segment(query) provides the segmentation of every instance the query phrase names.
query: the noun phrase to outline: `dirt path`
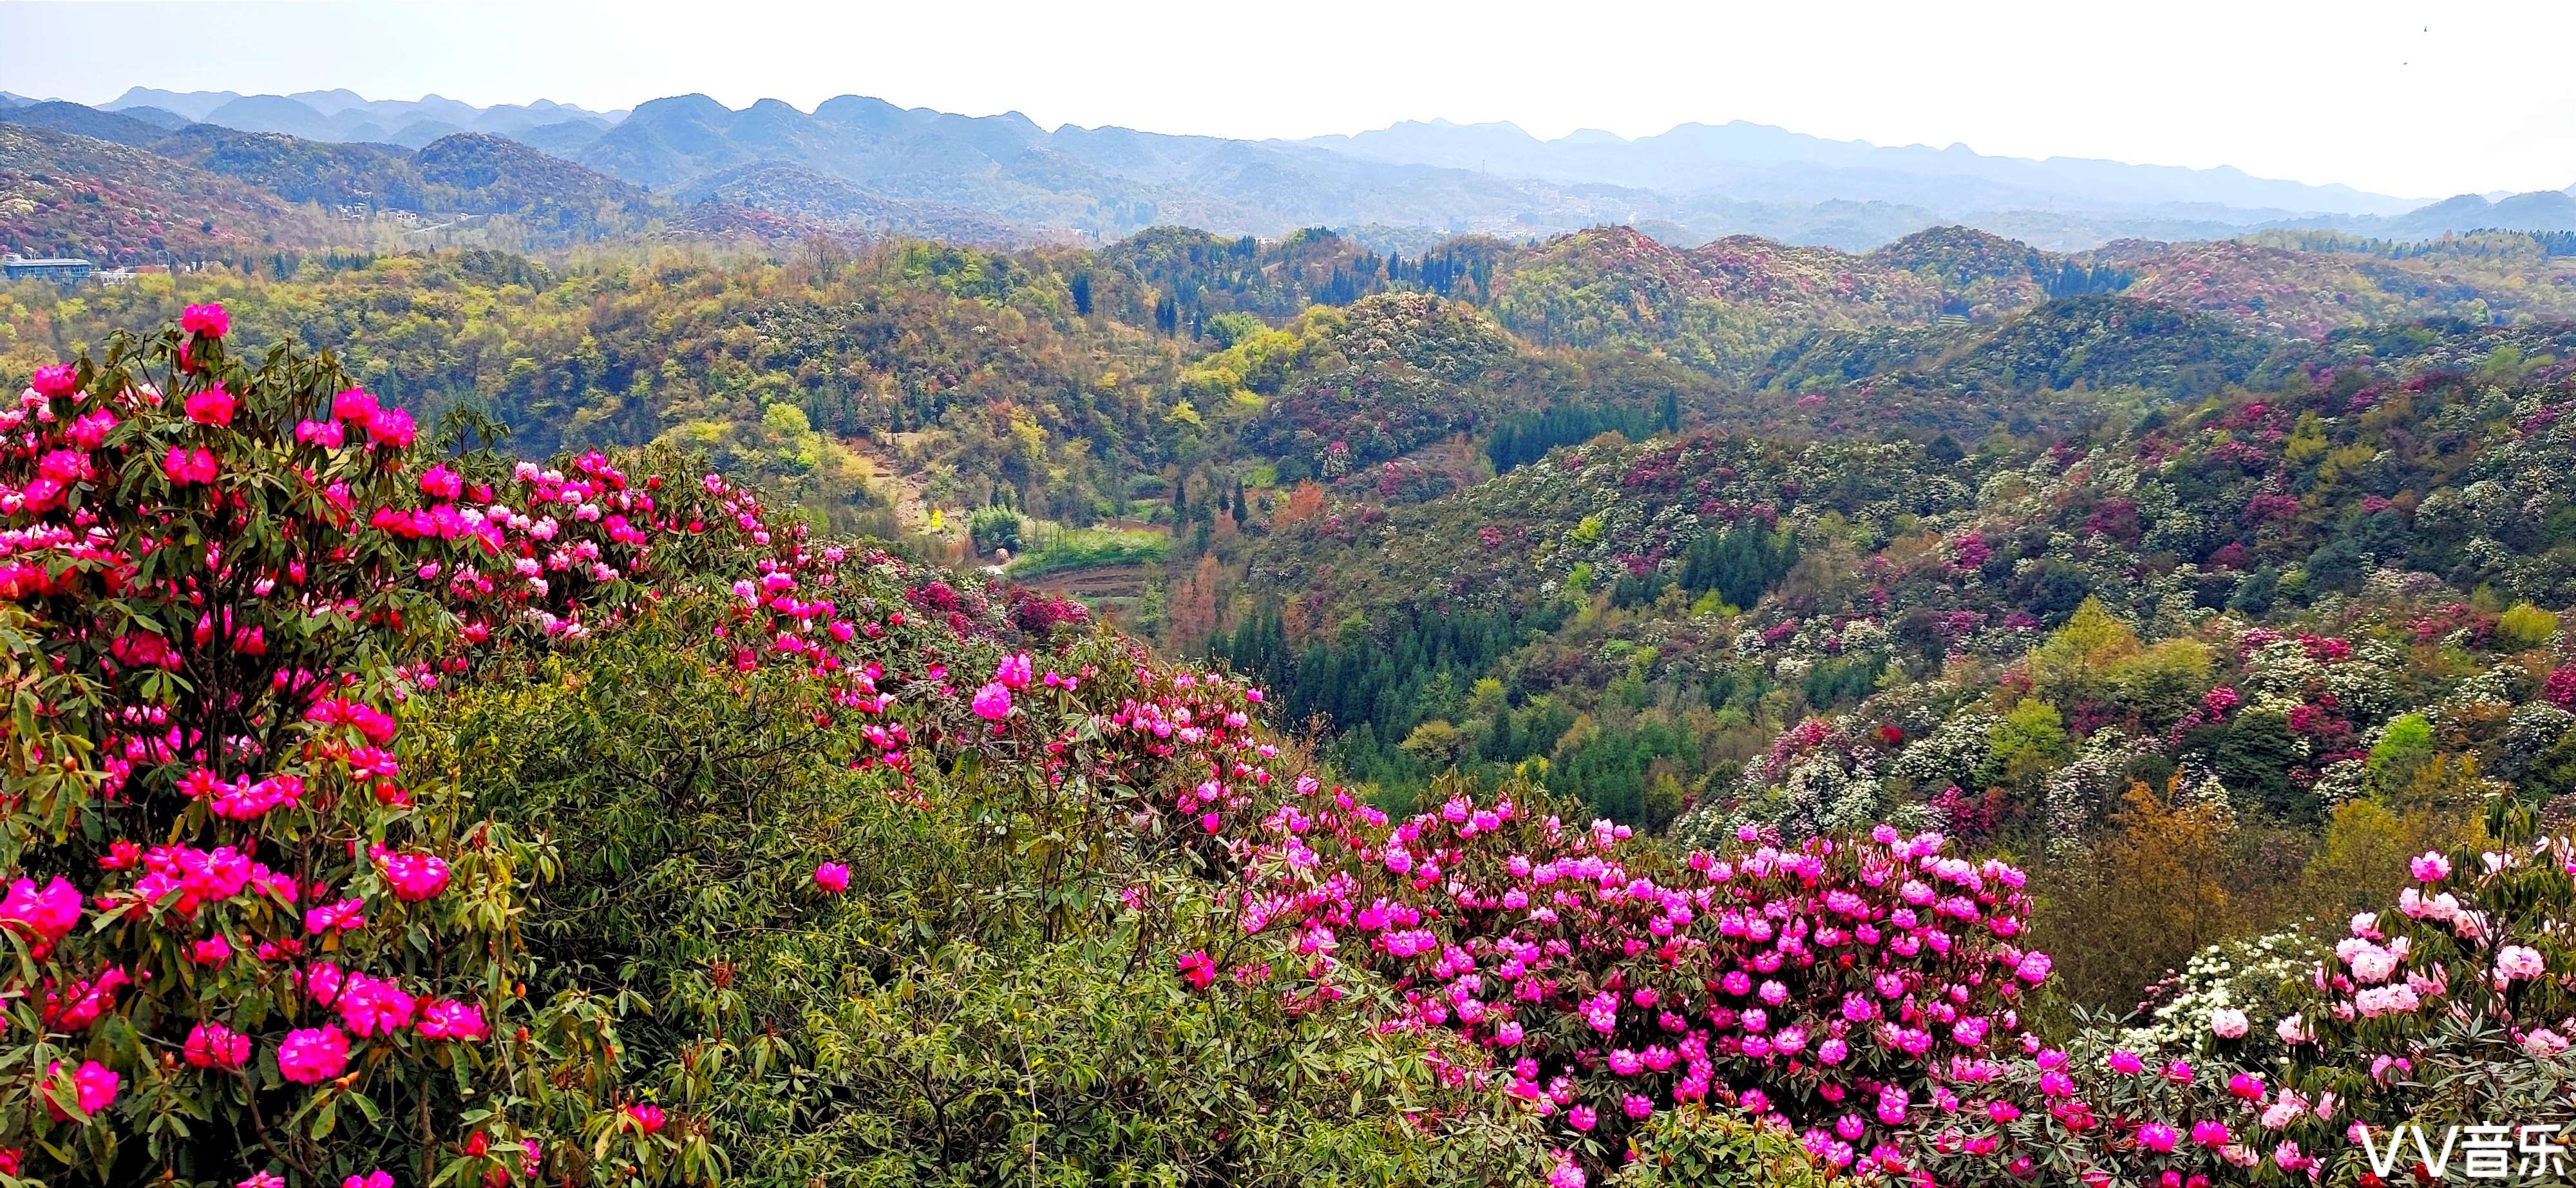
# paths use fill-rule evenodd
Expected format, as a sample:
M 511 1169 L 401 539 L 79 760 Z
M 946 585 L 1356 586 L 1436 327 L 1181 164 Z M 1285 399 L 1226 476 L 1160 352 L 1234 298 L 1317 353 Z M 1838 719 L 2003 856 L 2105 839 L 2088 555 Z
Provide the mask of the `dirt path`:
M 865 481 L 869 489 L 885 497 L 894 507 L 899 525 L 907 532 L 927 532 L 930 510 L 919 482 L 901 473 L 889 453 L 867 437 L 843 437 L 843 443 L 859 461 L 866 474 Z

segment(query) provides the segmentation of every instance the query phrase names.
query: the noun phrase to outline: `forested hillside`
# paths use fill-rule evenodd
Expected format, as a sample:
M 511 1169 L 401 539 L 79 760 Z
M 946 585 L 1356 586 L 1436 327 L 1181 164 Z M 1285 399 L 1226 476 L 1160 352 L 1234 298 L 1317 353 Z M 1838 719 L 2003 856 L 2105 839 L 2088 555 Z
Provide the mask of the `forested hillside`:
M 2320 236 L 2297 249 L 2231 242 L 2174 244 L 2123 242 L 2072 255 L 2045 253 L 1964 227 L 1925 230 L 1860 256 L 1735 237 L 1684 251 L 1624 228 L 1602 228 L 1553 239 L 1514 259 L 1493 282 L 1492 310 L 1505 325 L 1537 341 L 1582 344 L 1626 342 L 1665 350 L 1727 376 L 1744 376 L 1807 333 L 1917 326 L 1939 319 L 1989 323 L 2054 298 L 2115 293 L 2218 316 L 2253 334 L 2312 337 L 2345 328 L 2432 317 L 2558 317 L 2576 313 L 2565 270 L 2534 235 L 2498 235 L 2444 243 L 2407 255 L 2356 252 L 2362 241 Z
M 679 218 L 675 202 L 510 139 L 483 133 L 451 132 L 409 150 L 382 144 L 322 142 L 274 132 L 246 132 L 204 123 L 168 128 L 112 113 L 56 103 L 0 113 L 0 245 L 17 254 L 83 256 L 103 266 L 193 267 L 215 261 L 246 270 L 321 248 L 415 250 L 457 243 L 535 252 L 618 238 L 628 244 Z M 788 241 L 818 231 L 815 221 L 786 218 L 766 237 Z
M 330 240 L 323 220 L 266 191 L 215 174 L 182 167 L 147 152 L 93 138 L 0 124 L 0 240 L 23 254 L 64 255 L 94 254 L 102 264 L 148 262 L 169 256 L 230 258 L 313 246 Z
M 1875 374 L 1938 419 L 1988 405 L 2047 414 L 1975 437 L 1824 430 L 1807 398 L 1745 393 L 1661 355 L 1532 348 L 1467 304 L 1399 282 L 1271 324 L 1235 308 L 1207 318 L 1209 342 L 1117 318 L 1175 298 L 1087 252 L 995 256 L 911 243 L 870 257 L 723 269 L 669 258 L 563 272 L 499 253 L 309 261 L 283 281 L 203 275 L 73 301 L 12 293 L 12 358 L 68 357 L 28 366 L 0 473 L 0 638 L 12 712 L 3 760 L 14 1049 L 0 1056 L 0 1173 L 71 1183 L 983 1184 L 1052 1176 L 1191 1184 L 2300 1182 L 2364 1174 L 2343 1129 L 2572 1106 L 2576 661 L 2565 660 L 2576 329 L 2430 322 L 2278 342 L 2201 390 L 2161 383 L 2175 335 L 2200 315 L 2078 296 Z M 1217 665 L 1164 658 L 1075 602 L 837 537 L 852 501 L 743 422 L 826 459 L 877 431 L 820 430 L 794 402 L 722 403 L 770 371 L 878 381 L 845 415 L 961 423 L 1002 412 L 1025 460 L 1150 447 L 1198 462 L 1159 497 L 1184 585 L 1144 627 Z M 1189 265 L 1227 294 L 1350 277 L 1342 252 L 1310 237 L 1261 270 L 1215 251 Z M 1242 466 L 1290 426 L 1341 433 L 1320 474 L 1254 512 Z M 704 436 L 807 505 L 779 504 L 671 447 Z M 1457 490 L 1422 489 L 1410 471 L 1459 438 L 1488 445 Z M 1618 396 L 1624 366 L 1698 376 L 1693 404 Z M 498 407 L 567 448 L 513 459 L 478 413 Z M 647 450 L 582 448 L 581 433 L 637 436 L 679 411 L 705 424 Z M 1618 432 L 1535 455 L 1524 444 L 1586 415 Z M 477 376 L 571 340 L 551 378 Z M 157 332 L 84 328 L 185 301 Z M 641 385 L 644 405 L 544 401 Z M 971 532 L 1030 525 L 988 503 Z M 253 343 L 342 340 L 338 356 Z
M 2576 6 L 1854 4 L 1192 7 L 898 3 L 0 3 L 0 1020 L 0 1188 L 2576 1188 L 2576 205 L 2565 62 Z

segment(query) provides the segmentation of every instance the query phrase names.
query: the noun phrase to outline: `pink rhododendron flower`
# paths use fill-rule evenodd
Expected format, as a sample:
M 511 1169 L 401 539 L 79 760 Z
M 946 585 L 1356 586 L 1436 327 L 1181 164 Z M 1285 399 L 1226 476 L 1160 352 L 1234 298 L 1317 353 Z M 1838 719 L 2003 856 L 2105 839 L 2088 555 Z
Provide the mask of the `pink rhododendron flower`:
M 2411 860 L 2410 871 L 2418 881 L 2430 884 L 2439 882 L 2450 874 L 2451 866 L 2447 858 L 2436 851 L 2430 851 Z
M 230 1071 L 239 1069 L 248 1061 L 252 1046 L 249 1038 L 218 1022 L 199 1022 L 190 1032 L 183 1046 L 183 1057 L 191 1067 Z
M 95 1060 L 84 1062 L 71 1076 L 74 1094 L 73 1101 L 82 1114 L 95 1115 L 114 1102 L 122 1082 L 118 1074 Z M 45 1096 L 48 1113 L 57 1121 L 69 1120 L 70 1116 L 50 1089 Z M 49 1079 L 60 1074 L 63 1065 L 58 1061 L 48 1065 L 47 1074 Z
M 310 909 L 305 913 L 304 921 L 307 935 L 316 936 L 335 931 L 352 931 L 366 926 L 363 901 L 355 899 L 342 899 Z
M 229 332 L 229 316 L 220 302 L 186 305 L 180 319 L 180 326 L 184 333 L 210 338 L 222 338 Z
M 409 413 L 398 408 L 381 407 L 365 420 L 363 427 L 374 445 L 406 450 L 412 445 L 416 434 L 415 424 Z
M 228 426 L 235 416 L 238 405 L 237 398 L 219 384 L 205 390 L 190 395 L 182 402 L 187 419 L 200 425 Z
M 419 488 L 426 495 L 440 499 L 453 500 L 461 497 L 463 485 L 462 477 L 442 463 L 430 467 L 418 481 Z
M 2506 945 L 2500 949 L 2496 962 L 2496 976 L 2503 980 L 2527 980 L 2539 977 L 2544 972 L 2545 966 L 2542 956 L 2535 950 L 2526 946 Z
M 70 364 L 56 363 L 37 368 L 32 375 L 29 388 L 44 397 L 56 398 L 70 394 L 76 388 L 76 371 Z
M 838 894 L 845 892 L 849 886 L 851 873 L 848 867 L 840 863 L 827 861 L 818 865 L 812 873 L 813 882 L 827 893 Z
M 1028 654 L 1022 653 L 1004 658 L 997 667 L 993 680 L 1011 690 L 1026 689 L 1032 678 L 1032 660 Z
M 378 410 L 378 404 L 371 395 L 357 387 L 339 392 L 334 398 L 332 406 L 332 418 L 341 421 L 362 424 L 374 416 Z
M 358 1036 L 370 1038 L 389 1035 L 411 1025 L 418 1003 L 415 997 L 403 991 L 392 981 L 361 973 L 348 974 L 337 1003 L 339 1013 L 351 1032 Z
M 489 1032 L 482 1007 L 478 1004 L 442 999 L 432 999 L 420 1006 L 417 1033 L 426 1039 L 469 1041 L 480 1040 L 487 1037 Z
M 161 468 L 172 483 L 179 485 L 211 483 L 218 474 L 216 459 L 208 450 L 201 448 L 194 449 L 173 445 L 167 450 Z
M 322 1027 L 292 1030 L 280 1043 L 276 1055 L 280 1072 L 286 1079 L 301 1084 L 316 1084 L 337 1076 L 346 1069 L 350 1052 L 349 1036 L 335 1024 Z
M 58 875 L 40 891 L 31 879 L 16 879 L 5 899 L 0 899 L 0 924 L 28 941 L 33 955 L 42 960 L 77 924 L 83 906 L 78 890 Z
M 384 861 L 384 874 L 397 899 L 406 902 L 421 902 L 435 897 L 443 892 L 450 883 L 450 870 L 444 860 L 433 855 L 402 853 L 388 856 Z
M 666 1115 L 659 1106 L 647 1103 L 639 1103 L 626 1106 L 623 1111 L 638 1131 L 645 1135 L 657 1134 L 666 1124 Z
M 364 1175 L 352 1175 L 344 1179 L 341 1188 L 393 1188 L 394 1182 L 390 1174 L 382 1170 L 372 1170 Z
M 982 687 L 972 699 L 971 706 L 976 714 L 990 721 L 999 722 L 1007 716 L 1011 707 L 1011 696 L 1009 688 L 997 681 Z

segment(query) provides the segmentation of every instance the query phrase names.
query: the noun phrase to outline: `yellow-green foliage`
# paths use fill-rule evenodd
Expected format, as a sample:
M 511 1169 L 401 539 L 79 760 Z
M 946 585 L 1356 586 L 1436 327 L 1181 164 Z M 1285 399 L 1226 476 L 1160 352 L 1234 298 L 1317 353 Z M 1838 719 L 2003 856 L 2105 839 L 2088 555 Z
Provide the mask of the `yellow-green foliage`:
M 1443 1086 L 1423 1042 L 1253 994 L 1236 1001 L 1190 991 L 1174 961 L 1227 908 L 1217 885 L 1185 871 L 1097 785 L 1048 782 L 1027 757 L 985 749 L 952 764 L 923 763 L 907 781 L 841 761 L 866 719 L 836 719 L 811 683 L 767 667 L 744 675 L 711 655 L 682 607 L 663 607 L 522 679 L 496 677 L 426 707 L 419 729 L 455 740 L 446 759 L 486 813 L 547 823 L 562 856 L 559 877 L 530 903 L 521 927 L 539 958 L 527 996 L 586 995 L 617 1003 L 625 1092 L 690 1121 L 674 1128 L 676 1182 L 979 1188 L 997 1184 L 1428 1185 L 1537 1182 L 1535 1119 L 1481 1085 Z M 1038 659 L 1045 667 L 1091 671 L 1106 702 L 1140 694 L 1123 640 L 1104 634 L 1072 639 Z M 941 656 L 958 670 L 991 670 L 1000 649 L 957 640 Z M 818 895 L 811 874 L 826 859 L 848 864 L 848 894 Z M 849 596 L 898 600 L 901 587 L 861 584 Z M 1426 1111 L 1456 1120 L 1433 1130 L 1411 1120 Z M 1033 695 L 1015 713 L 1059 712 Z M 1081 726 L 1079 707 L 1049 731 Z
M 1108 528 L 1089 528 L 1057 531 L 1037 536 L 1035 547 L 1012 562 L 1008 570 L 1013 577 L 1026 577 L 1051 571 L 1097 565 L 1158 561 L 1167 555 L 1171 538 L 1159 532 Z
M 2114 666 L 2138 653 L 2140 645 L 2134 630 L 2109 614 L 2096 598 L 2087 597 L 2064 626 L 2031 654 L 2030 671 L 2035 691 L 2048 700 L 2068 705 L 2104 699 L 2114 674 Z
M 2534 648 L 2548 642 L 2558 629 L 2559 615 L 2527 603 L 2517 604 L 2503 612 L 2498 621 L 2495 631 L 2498 642 L 2504 646 L 2516 649 Z
M 2016 704 L 1990 732 L 1989 741 L 1994 761 L 2008 779 L 2016 780 L 2045 769 L 2064 756 L 2068 749 L 2069 737 L 2056 706 L 2037 698 L 2027 698 Z

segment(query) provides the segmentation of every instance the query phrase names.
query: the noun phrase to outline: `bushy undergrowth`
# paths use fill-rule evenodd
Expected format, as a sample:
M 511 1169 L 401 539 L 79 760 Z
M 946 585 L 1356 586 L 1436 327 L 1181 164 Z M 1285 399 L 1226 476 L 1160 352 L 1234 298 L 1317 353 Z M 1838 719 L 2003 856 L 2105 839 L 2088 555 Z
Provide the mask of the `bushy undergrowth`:
M 1483 1109 L 1477 1089 L 1439 1085 L 1422 1042 L 1373 1032 L 1351 1011 L 1291 1012 L 1275 996 L 1220 1000 L 1191 991 L 1177 961 L 1223 925 L 1223 891 L 1197 825 L 1168 832 L 1140 801 L 1161 766 L 1086 733 L 1092 712 L 1156 698 L 1132 648 L 1110 635 L 1076 634 L 1038 656 L 1081 682 L 1023 689 L 1000 724 L 987 724 L 942 684 L 993 671 L 1015 652 L 912 621 L 880 625 L 881 690 L 949 712 L 914 721 L 910 770 L 848 764 L 866 737 L 815 723 L 826 708 L 801 676 L 710 666 L 689 607 L 669 607 L 518 682 L 479 689 L 440 708 L 485 811 L 547 824 L 562 873 L 529 909 L 525 929 L 549 990 L 618 1002 L 628 1091 L 673 1119 L 659 1167 L 782 1183 L 1424 1183 L 1499 1173 L 1513 1146 L 1502 1122 L 1455 1123 L 1436 1144 L 1406 1118 Z M 846 885 L 825 889 L 812 873 L 827 862 L 846 866 Z

